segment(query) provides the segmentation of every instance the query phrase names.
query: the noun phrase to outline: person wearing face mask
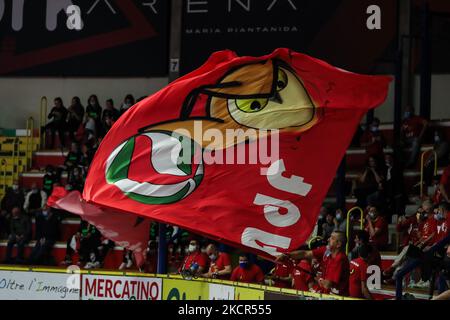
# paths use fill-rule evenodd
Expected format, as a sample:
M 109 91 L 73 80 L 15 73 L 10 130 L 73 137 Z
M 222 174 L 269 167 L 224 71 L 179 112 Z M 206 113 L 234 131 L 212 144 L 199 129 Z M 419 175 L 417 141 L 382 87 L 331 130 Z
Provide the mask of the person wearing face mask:
M 229 279 L 232 271 L 231 260 L 229 254 L 224 252 L 220 252 L 217 248 L 215 244 L 209 244 L 206 248 L 206 254 L 210 260 L 210 264 L 208 272 L 203 274 L 203 277 L 207 278 L 228 279 Z
M 25 201 L 23 207 L 25 211 L 26 212 L 30 215 L 34 215 L 37 212 L 43 209 L 47 201 L 47 194 L 42 190 L 38 188 L 36 183 L 33 183 L 31 189 L 26 195 L 25 197 Z
M 246 254 L 239 254 L 239 266 L 235 267 L 232 273 L 230 280 L 233 281 L 241 282 L 245 283 L 262 284 L 264 283 L 264 274 L 259 266 L 250 262 Z
M 6 190 L 6 194 L 5 195 L 1 201 L 1 215 L 6 219 L 5 222 L 11 214 L 14 207 L 18 207 L 22 208 L 24 204 L 24 195 L 23 191 L 19 186 L 18 181 L 15 180 L 12 186 Z
M 120 115 L 124 114 L 125 112 L 135 104 L 135 99 L 132 94 L 127 94 L 125 98 L 123 103 L 120 109 Z
M 449 235 L 450 216 L 449 214 L 450 208 L 450 204 L 446 202 L 441 202 L 443 203 L 440 203 L 437 209 L 435 209 L 434 217 L 437 221 L 437 225 L 436 242 L 438 242 L 442 240 Z
M 401 144 L 403 148 L 412 148 L 412 150 L 408 160 L 406 162 L 405 167 L 409 168 L 414 166 L 416 162 L 419 155 L 423 137 L 425 133 L 428 126 L 428 122 L 425 118 L 418 116 L 414 114 L 414 109 L 410 106 L 405 109 L 404 119 L 401 126 Z M 405 153 L 408 150 L 404 150 Z
M 335 213 L 335 217 L 333 221 L 334 227 L 333 231 L 337 231 L 346 232 L 347 221 L 346 220 L 346 214 L 345 209 L 338 208 Z
M 449 156 L 450 148 L 449 144 L 445 139 L 442 132 L 435 128 L 433 138 L 434 136 L 434 141 L 433 148 L 434 152 L 426 153 L 424 161 L 424 181 L 427 186 L 430 185 L 433 178 L 434 173 L 435 157 L 435 152 L 436 154 L 437 163 L 438 167 L 446 167 L 449 163 Z
M 366 217 L 366 224 L 365 229 L 370 235 L 369 241 L 379 250 L 383 250 L 387 247 L 388 243 L 388 225 L 384 217 L 380 216 L 378 208 L 375 206 L 371 205 L 367 208 L 368 213 Z
M 60 217 L 54 213 L 52 208 L 47 207 L 45 204 L 41 211 L 36 214 L 36 227 L 35 236 L 36 242 L 34 247 L 30 255 L 28 262 L 31 265 L 49 265 L 54 263 L 53 259 L 51 255 L 51 252 L 55 243 L 59 237 Z
M 190 240 L 188 248 L 188 254 L 184 260 L 179 270 L 179 274 L 186 270 L 189 270 L 195 274 L 192 275 L 200 275 L 204 273 L 208 265 L 208 258 L 205 253 L 200 252 L 200 245 L 198 240 L 194 238 Z
M 315 283 L 316 291 L 322 293 L 330 293 L 338 295 L 347 296 L 348 294 L 349 282 L 349 272 L 350 270 L 349 261 L 345 253 L 346 241 L 347 241 L 345 233 L 338 231 L 334 231 L 328 241 L 328 246 L 322 246 L 312 250 L 300 250 L 291 252 L 286 254 L 282 254 L 276 257 L 276 262 L 284 262 L 288 259 L 299 260 L 305 259 L 309 261 L 316 259 L 320 263 L 321 275 L 316 274 L 314 281 Z
M 46 173 L 43 178 L 43 184 L 42 182 L 43 187 L 42 188 L 43 190 L 47 195 L 48 198 L 52 193 L 54 184 L 59 182 L 59 180 L 54 167 L 50 165 L 49 164 L 46 168 Z
M 31 226 L 30 219 L 24 215 L 21 211 L 21 207 L 16 206 L 12 210 L 10 224 L 10 233 L 8 239 L 5 262 L 3 263 L 7 264 L 16 263 L 21 264 L 25 261 L 24 258 L 24 247 L 28 242 L 30 238 L 31 232 Z M 17 245 L 17 254 L 16 258 L 12 258 L 12 250 L 15 245 Z
M 379 129 L 380 121 L 378 118 L 374 118 L 372 122 L 365 131 L 360 140 L 360 146 L 366 149 L 366 155 L 369 157 L 375 157 L 381 159 L 384 154 L 383 148 L 385 147 L 385 140 L 382 133 Z
M 349 256 L 351 260 L 355 259 L 359 257 L 359 248 L 364 245 L 369 247 L 369 256 L 367 257 L 367 261 L 369 265 L 378 265 L 381 269 L 381 262 L 382 262 L 380 253 L 374 245 L 370 243 L 369 239 L 370 237 L 368 232 L 364 230 L 356 230 L 355 233 L 355 239 L 354 237 L 355 246 L 350 253 Z
M 335 221 L 334 215 L 330 212 L 328 212 L 325 217 L 325 223 L 322 224 L 322 238 L 326 240 L 328 240 L 332 233 L 335 228 L 334 219 Z
M 410 260 L 422 259 L 424 248 L 425 250 L 434 243 L 434 239 L 437 231 L 437 222 L 434 217 L 433 212 L 433 205 L 430 200 L 425 200 L 417 211 L 416 216 L 418 227 L 418 235 L 415 239 L 411 239 L 410 244 L 405 246 L 394 261 L 392 265 L 383 272 L 383 276 L 387 279 L 389 278 L 394 279 L 398 271 Z

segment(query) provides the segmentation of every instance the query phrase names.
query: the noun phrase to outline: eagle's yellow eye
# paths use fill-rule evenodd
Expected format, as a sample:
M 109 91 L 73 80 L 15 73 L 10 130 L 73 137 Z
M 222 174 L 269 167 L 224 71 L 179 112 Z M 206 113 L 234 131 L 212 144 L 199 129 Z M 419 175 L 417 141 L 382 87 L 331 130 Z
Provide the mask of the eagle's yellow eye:
M 286 73 L 281 69 L 279 69 L 278 72 L 277 86 L 277 91 L 280 91 L 284 89 L 288 84 L 288 77 Z
M 239 109 L 240 110 L 247 113 L 252 113 L 260 111 L 265 108 L 269 100 L 265 99 L 261 98 L 263 99 L 236 99 L 236 105 Z

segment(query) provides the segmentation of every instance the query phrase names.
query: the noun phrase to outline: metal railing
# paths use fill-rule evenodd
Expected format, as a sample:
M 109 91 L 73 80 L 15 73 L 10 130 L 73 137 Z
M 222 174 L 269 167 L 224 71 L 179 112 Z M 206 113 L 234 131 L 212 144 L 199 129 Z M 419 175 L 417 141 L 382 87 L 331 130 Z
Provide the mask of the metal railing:
M 38 149 L 41 150 L 43 146 L 45 146 L 46 133 L 44 129 L 47 123 L 47 113 L 48 103 L 47 96 L 46 98 L 45 96 L 41 98 L 40 106 L 39 131 L 39 145 Z
M 34 141 L 34 121 L 33 117 L 30 117 L 26 122 L 26 167 L 28 170 L 31 166 L 32 155 L 33 151 Z
M 432 152 L 434 157 L 434 174 L 432 175 L 436 176 L 437 174 L 437 170 L 438 164 L 437 155 L 436 151 L 432 150 L 426 150 L 428 151 L 424 151 L 421 155 L 421 159 L 420 178 L 420 195 L 421 199 L 423 197 L 424 185 L 424 161 L 425 155 L 429 153 L 430 152 Z
M 348 255 L 349 250 L 350 238 L 350 218 L 353 211 L 358 210 L 360 211 L 360 228 L 363 229 L 364 217 L 364 212 L 362 208 L 356 206 L 354 207 L 348 211 L 346 221 L 346 239 L 347 237 L 346 246 L 346 254 Z
M 2 187 L 3 189 L 3 195 L 5 195 L 6 191 L 6 187 L 7 183 L 6 179 L 7 167 L 7 163 L 6 159 L 2 159 L 1 162 L 1 174 L 3 181 Z

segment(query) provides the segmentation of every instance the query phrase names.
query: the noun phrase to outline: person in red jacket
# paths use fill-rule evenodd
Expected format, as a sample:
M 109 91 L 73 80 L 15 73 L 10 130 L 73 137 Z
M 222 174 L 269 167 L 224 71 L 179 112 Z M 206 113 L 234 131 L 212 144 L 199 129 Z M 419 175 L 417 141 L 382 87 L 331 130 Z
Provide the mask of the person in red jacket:
M 325 293 L 330 293 L 344 296 L 348 295 L 349 263 L 347 256 L 345 253 L 346 237 L 345 233 L 340 231 L 334 231 L 328 241 L 328 245 L 317 248 L 313 250 L 300 250 L 285 254 L 279 255 L 276 259 L 277 262 L 281 262 L 288 258 L 301 260 L 302 259 L 307 259 L 311 261 L 314 258 L 318 260 L 321 266 L 321 275 L 316 277 L 315 281 L 318 286 L 318 292 Z
M 290 288 L 292 283 L 292 266 L 289 264 L 283 264 L 279 263 L 281 264 L 276 264 L 274 268 L 271 273 L 267 276 L 266 277 L 266 283 L 273 286 L 281 288 Z
M 179 274 L 186 270 L 190 270 L 193 275 L 200 275 L 204 273 L 208 266 L 208 259 L 206 255 L 200 251 L 199 241 L 196 239 L 191 239 L 189 243 L 188 252 L 190 253 L 186 257 L 179 270 Z
M 264 284 L 264 275 L 262 271 L 258 266 L 254 264 L 249 261 L 247 255 L 241 254 L 239 257 L 239 265 L 233 271 L 230 280 L 239 282 L 259 284 Z
M 229 279 L 232 271 L 231 260 L 229 254 L 224 252 L 219 252 L 215 244 L 209 244 L 206 248 L 206 253 L 210 260 L 210 265 L 209 269 L 207 273 L 203 274 L 203 277 L 208 278 Z
M 416 243 L 420 237 L 420 232 L 421 224 L 417 218 L 417 215 L 413 215 L 408 217 L 404 216 L 400 216 L 397 224 L 396 229 L 400 236 L 401 240 L 400 248 L 403 248 L 407 246 L 412 243 Z
M 358 298 L 373 299 L 367 285 L 368 274 L 367 271 L 369 265 L 368 260 L 372 246 L 366 244 L 362 244 L 362 245 L 358 247 L 358 252 L 359 258 L 353 259 L 350 263 L 349 290 L 349 294 L 351 297 Z
M 442 202 L 436 210 L 434 216 L 437 221 L 437 231 L 435 241 L 436 239 L 436 243 L 444 239 L 449 233 L 450 217 L 449 213 L 450 209 L 450 204 L 446 202 Z
M 422 143 L 423 137 L 426 131 L 428 125 L 428 121 L 424 118 L 420 116 L 414 115 L 414 108 L 408 107 L 405 111 L 404 119 L 402 123 L 401 130 L 401 142 L 404 147 L 411 147 L 412 149 L 410 156 L 408 160 L 405 165 L 406 168 L 412 167 L 416 162 L 420 152 L 420 148 Z
M 313 285 L 314 279 L 312 271 L 313 271 L 311 265 L 307 260 L 303 259 L 297 265 L 292 268 L 292 288 L 301 291 L 309 291 Z
M 384 250 L 388 244 L 388 225 L 384 217 L 380 216 L 378 208 L 375 206 L 368 206 L 368 213 L 366 217 L 366 225 L 365 230 L 369 233 L 370 237 L 370 242 L 379 250 Z

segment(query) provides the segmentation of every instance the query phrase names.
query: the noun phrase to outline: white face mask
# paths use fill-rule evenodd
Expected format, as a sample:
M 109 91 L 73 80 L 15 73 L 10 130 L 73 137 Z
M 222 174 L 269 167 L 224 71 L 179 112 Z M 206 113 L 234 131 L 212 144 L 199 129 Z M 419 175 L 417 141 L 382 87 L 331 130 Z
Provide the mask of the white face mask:
M 212 255 L 209 255 L 210 260 L 215 261 L 217 258 L 218 257 L 214 254 L 210 254 Z
M 13 191 L 17 191 L 19 188 L 20 187 L 16 184 L 14 184 L 13 186 L 12 184 L 12 189 Z
M 189 245 L 188 250 L 191 254 L 192 253 L 196 251 L 197 247 L 196 245 Z

